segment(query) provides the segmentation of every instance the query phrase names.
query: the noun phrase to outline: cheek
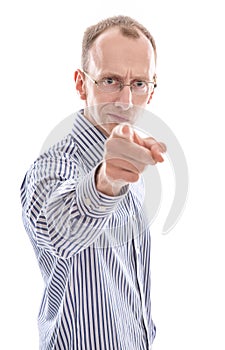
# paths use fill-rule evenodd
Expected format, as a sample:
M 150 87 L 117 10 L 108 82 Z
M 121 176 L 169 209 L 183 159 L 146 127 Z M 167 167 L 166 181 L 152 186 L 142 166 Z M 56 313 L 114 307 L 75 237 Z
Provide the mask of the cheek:
M 96 88 L 93 94 L 93 99 L 94 99 L 100 103 L 106 104 L 109 103 L 116 102 L 116 101 L 118 98 L 117 94 L 109 93 L 105 93 L 101 92 L 98 88 Z
M 87 90 L 86 97 L 87 95 L 87 103 L 88 105 L 93 104 L 94 99 L 95 101 L 95 96 L 93 92 L 91 90 Z
M 106 102 L 106 98 L 103 97 L 105 96 L 99 93 L 97 93 L 93 91 L 89 91 L 87 95 L 87 104 L 88 106 L 92 105 L 96 105 Z
M 133 105 L 141 108 L 145 108 L 150 101 L 151 97 L 151 94 L 146 95 L 148 96 L 144 95 L 146 96 L 141 96 L 133 95 L 132 101 Z
M 150 98 L 147 99 L 143 100 L 145 101 L 135 101 L 134 106 L 136 106 L 138 108 L 145 109 L 150 102 Z

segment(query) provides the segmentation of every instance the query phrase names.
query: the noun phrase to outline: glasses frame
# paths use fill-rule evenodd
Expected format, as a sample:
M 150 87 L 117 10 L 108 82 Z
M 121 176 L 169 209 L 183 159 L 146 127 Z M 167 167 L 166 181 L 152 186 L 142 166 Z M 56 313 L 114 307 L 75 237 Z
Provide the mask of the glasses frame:
M 99 81 L 96 80 L 90 76 L 87 72 L 83 71 L 82 71 L 86 77 L 100 89 L 100 91 L 103 91 L 99 87 Z M 120 82 L 120 87 L 118 91 L 111 92 L 107 92 L 105 91 L 107 93 L 114 93 L 122 91 L 122 90 L 125 86 L 129 86 L 130 88 L 131 93 L 133 93 L 132 90 L 132 84 L 125 84 L 121 81 L 117 80 Z M 153 84 L 153 92 L 154 90 L 157 86 L 156 82 L 156 78 L 155 76 L 153 81 L 142 81 L 148 84 Z M 141 94 L 138 96 L 142 96 L 146 94 Z M 147 91 L 146 95 L 148 93 Z

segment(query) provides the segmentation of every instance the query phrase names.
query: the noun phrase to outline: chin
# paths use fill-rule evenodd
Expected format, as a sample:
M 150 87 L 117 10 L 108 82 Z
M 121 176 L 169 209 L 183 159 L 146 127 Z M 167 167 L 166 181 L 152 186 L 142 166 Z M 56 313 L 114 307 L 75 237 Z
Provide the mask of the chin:
M 107 136 L 110 136 L 112 132 L 112 130 L 119 124 L 117 123 L 109 123 L 107 124 L 102 124 L 100 127 L 99 125 L 99 129 Z

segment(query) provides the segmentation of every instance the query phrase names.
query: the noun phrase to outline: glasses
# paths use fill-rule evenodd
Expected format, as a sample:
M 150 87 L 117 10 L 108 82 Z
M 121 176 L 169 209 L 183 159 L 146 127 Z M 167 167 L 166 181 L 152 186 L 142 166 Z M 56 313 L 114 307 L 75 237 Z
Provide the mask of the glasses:
M 157 85 L 155 79 L 152 81 L 133 80 L 130 84 L 124 84 L 122 81 L 115 77 L 108 77 L 101 79 L 97 81 L 90 76 L 89 74 L 84 71 L 83 72 L 88 79 L 97 86 L 100 91 L 107 93 L 113 93 L 120 92 L 124 87 L 125 86 L 129 86 L 132 93 L 139 96 L 148 94 L 149 92 L 151 93 Z

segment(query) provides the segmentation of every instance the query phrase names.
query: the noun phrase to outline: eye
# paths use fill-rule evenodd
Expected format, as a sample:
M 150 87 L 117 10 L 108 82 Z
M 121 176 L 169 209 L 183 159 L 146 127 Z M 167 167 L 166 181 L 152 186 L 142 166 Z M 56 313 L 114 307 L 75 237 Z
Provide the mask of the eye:
M 146 89 L 147 85 L 148 84 L 144 81 L 141 81 L 137 80 L 138 81 L 133 81 L 132 84 L 133 88 L 136 89 L 141 89 L 139 90 L 143 89 Z
M 105 78 L 104 78 L 101 80 L 102 84 L 106 86 L 113 85 L 118 85 L 119 83 L 120 82 L 116 79 L 111 77 L 107 77 Z

